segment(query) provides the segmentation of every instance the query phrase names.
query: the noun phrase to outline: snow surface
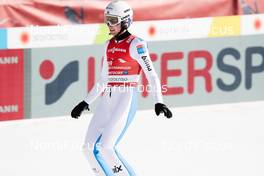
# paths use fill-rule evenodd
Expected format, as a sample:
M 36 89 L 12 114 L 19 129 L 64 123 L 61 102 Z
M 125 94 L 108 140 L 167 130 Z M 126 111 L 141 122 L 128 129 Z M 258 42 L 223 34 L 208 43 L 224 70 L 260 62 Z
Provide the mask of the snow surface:
M 204 106 L 173 108 L 174 118 L 169 120 L 161 117 L 156 117 L 153 110 L 138 111 L 135 118 L 123 139 L 118 147 L 121 152 L 134 168 L 136 172 L 139 176 L 264 176 L 264 101 L 256 102 Z M 0 122 L 0 176 L 92 176 L 93 174 L 81 150 L 83 140 L 92 114 L 86 114 L 78 120 L 72 119 L 68 116 L 62 117 L 23 120 L 17 121 Z

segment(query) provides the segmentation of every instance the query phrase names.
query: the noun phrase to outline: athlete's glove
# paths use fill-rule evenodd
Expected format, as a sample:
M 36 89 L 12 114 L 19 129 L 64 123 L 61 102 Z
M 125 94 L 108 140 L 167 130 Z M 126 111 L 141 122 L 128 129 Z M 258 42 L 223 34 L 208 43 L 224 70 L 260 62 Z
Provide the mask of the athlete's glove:
M 161 115 L 160 114 L 160 113 L 164 113 L 164 116 L 168 118 L 171 118 L 172 117 L 172 113 L 165 104 L 160 103 L 156 103 L 155 106 L 155 111 L 157 116 Z
M 75 106 L 71 113 L 71 117 L 74 118 L 78 119 L 78 118 L 84 110 L 89 110 L 87 111 L 91 110 L 89 108 L 89 104 L 88 104 L 84 101 L 80 102 L 77 106 Z

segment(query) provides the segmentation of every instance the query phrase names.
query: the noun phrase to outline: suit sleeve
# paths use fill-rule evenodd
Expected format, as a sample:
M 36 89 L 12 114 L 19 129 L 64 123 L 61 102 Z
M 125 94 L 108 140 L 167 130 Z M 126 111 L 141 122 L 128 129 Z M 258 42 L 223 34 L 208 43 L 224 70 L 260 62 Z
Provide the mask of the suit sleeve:
M 155 70 L 153 66 L 153 64 L 149 55 L 149 53 L 146 42 L 138 38 L 136 38 L 131 42 L 130 49 L 130 53 L 131 57 L 135 59 L 140 65 L 146 76 L 149 83 L 151 87 L 151 93 L 156 104 L 157 103 L 163 103 L 163 100 L 161 90 L 161 86 L 160 81 Z
M 108 78 L 108 64 L 106 54 L 106 49 L 108 45 L 109 42 L 108 41 L 105 45 L 104 50 L 103 64 L 102 69 L 99 80 L 97 82 L 92 89 L 88 94 L 84 100 L 86 103 L 90 104 L 104 91 L 107 86 Z

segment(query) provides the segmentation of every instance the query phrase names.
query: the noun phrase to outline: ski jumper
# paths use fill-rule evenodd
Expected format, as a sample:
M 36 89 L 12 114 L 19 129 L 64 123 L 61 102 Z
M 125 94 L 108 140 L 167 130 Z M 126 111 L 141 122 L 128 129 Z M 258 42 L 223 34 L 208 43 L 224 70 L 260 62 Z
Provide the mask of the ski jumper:
M 117 151 L 115 147 L 121 139 L 135 115 L 137 108 L 137 86 L 140 76 L 141 70 L 143 70 L 150 85 L 155 103 L 163 103 L 161 92 L 161 88 L 159 79 L 155 71 L 148 51 L 146 42 L 126 32 L 125 38 L 117 42 L 114 37 L 105 43 L 103 66 L 99 81 L 97 83 L 89 93 L 84 101 L 90 105 L 99 95 L 103 95 L 100 98 L 99 103 L 91 120 L 88 128 L 83 149 L 86 156 L 95 174 L 99 176 L 132 176 L 136 175 L 133 170 Z

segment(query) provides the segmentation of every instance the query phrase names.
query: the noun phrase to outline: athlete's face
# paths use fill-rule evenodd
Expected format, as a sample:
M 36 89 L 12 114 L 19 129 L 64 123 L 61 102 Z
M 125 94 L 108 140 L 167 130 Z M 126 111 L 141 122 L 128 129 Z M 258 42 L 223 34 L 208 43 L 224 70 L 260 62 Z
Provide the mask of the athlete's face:
M 118 34 L 121 29 L 121 23 L 118 24 L 113 26 L 112 26 L 108 24 L 108 26 L 110 34 L 114 36 Z

